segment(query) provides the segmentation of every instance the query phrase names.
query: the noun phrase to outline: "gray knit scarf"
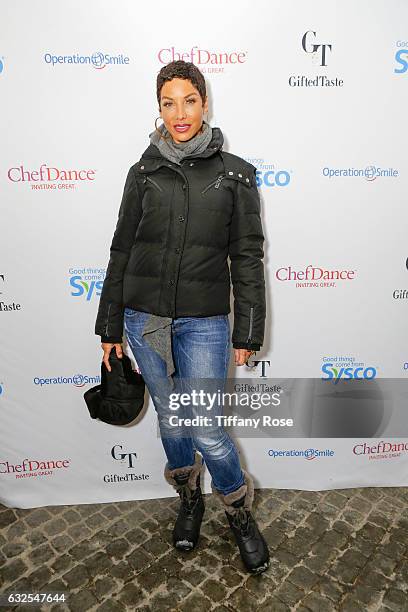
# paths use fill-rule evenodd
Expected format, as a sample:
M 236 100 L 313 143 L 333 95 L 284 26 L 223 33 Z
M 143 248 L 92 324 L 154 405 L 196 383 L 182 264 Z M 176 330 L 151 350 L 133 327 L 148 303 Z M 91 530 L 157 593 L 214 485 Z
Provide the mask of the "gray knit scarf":
M 188 141 L 180 143 L 175 143 L 164 124 L 160 125 L 158 129 L 165 138 L 161 138 L 157 130 L 149 134 L 150 140 L 153 145 L 157 146 L 162 155 L 174 163 L 180 164 L 181 160 L 188 155 L 201 153 L 207 148 L 212 138 L 212 128 L 207 122 L 203 121 L 203 131 L 198 133 Z M 142 333 L 142 337 L 146 336 L 145 340 L 155 352 L 156 351 L 165 362 L 166 366 L 166 375 L 170 388 L 174 388 L 174 383 L 172 375 L 175 371 L 172 350 L 172 318 L 151 314 L 146 320 Z
M 179 164 L 184 157 L 195 153 L 199 154 L 207 148 L 212 138 L 212 128 L 207 122 L 203 121 L 202 127 L 203 131 L 199 132 L 188 141 L 179 143 L 174 142 L 169 132 L 163 123 L 157 130 L 149 134 L 150 142 L 158 148 L 163 156 L 173 162 Z

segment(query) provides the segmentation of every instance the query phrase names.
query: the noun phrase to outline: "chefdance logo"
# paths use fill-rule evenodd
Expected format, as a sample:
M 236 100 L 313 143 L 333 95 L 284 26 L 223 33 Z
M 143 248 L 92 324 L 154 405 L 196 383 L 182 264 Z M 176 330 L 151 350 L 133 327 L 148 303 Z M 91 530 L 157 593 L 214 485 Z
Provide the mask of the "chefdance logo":
M 14 183 L 28 183 L 32 190 L 60 190 L 75 189 L 78 183 L 90 181 L 94 181 L 96 170 L 92 169 L 69 169 L 54 167 L 50 167 L 46 164 L 42 164 L 39 169 L 33 170 L 28 170 L 22 165 L 15 167 L 9 168 L 7 176 L 10 181 Z
M 21 464 L 13 464 L 7 461 L 0 462 L 0 474 L 14 474 L 16 478 L 34 477 L 41 476 L 49 476 L 53 474 L 55 470 L 66 469 L 70 467 L 70 459 L 50 460 L 44 460 L 24 459 Z
M 317 267 L 310 264 L 305 269 L 296 269 L 290 265 L 285 267 L 278 268 L 275 273 L 276 279 L 281 282 L 286 282 L 295 283 L 296 288 L 323 288 L 336 287 L 337 281 L 351 281 L 355 279 L 356 270 L 338 269 L 326 269 L 321 267 Z
M 244 64 L 247 60 L 248 52 L 239 50 L 225 51 L 215 51 L 201 48 L 194 46 L 188 51 L 178 50 L 173 46 L 159 49 L 157 56 L 160 63 L 164 65 L 177 60 L 182 60 L 191 62 L 199 66 L 202 73 L 223 73 L 225 70 L 224 66 L 228 66 L 234 64 Z
M 369 460 L 384 459 L 399 457 L 408 452 L 408 442 L 393 442 L 380 440 L 378 443 L 359 443 L 354 446 L 352 450 L 355 455 L 368 457 Z

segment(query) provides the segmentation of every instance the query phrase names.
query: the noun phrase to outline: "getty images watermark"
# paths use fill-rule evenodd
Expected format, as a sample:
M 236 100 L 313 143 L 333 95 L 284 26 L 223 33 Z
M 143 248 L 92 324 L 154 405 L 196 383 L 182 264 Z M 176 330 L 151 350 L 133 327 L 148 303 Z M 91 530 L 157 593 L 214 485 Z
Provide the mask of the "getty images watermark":
M 166 378 L 156 386 L 161 395 L 154 394 L 154 402 L 159 415 L 158 426 L 158 437 L 180 437 L 180 429 L 184 429 L 186 437 L 200 435 L 218 440 L 221 427 L 238 437 L 264 438 L 341 438 L 408 437 L 408 421 L 406 417 L 406 398 L 408 394 L 408 378 L 336 378 L 296 378 L 274 379 L 263 378 L 259 382 L 252 379 L 207 379 L 176 378 L 174 387 L 166 386 Z
M 270 414 L 242 417 L 237 414 L 221 414 L 216 412 L 222 407 L 226 411 L 233 408 L 244 408 L 256 411 L 266 407 L 280 406 L 281 402 L 280 395 L 283 389 L 278 385 L 269 386 L 265 383 L 247 384 L 234 385 L 239 388 L 233 392 L 222 391 L 218 389 L 214 392 L 210 392 L 203 389 L 192 389 L 188 392 L 174 392 L 169 394 L 169 410 L 178 413 L 169 415 L 168 422 L 171 427 L 205 427 L 209 428 L 215 426 L 232 427 L 250 427 L 257 428 L 261 425 L 271 427 L 293 427 L 293 418 L 278 418 Z M 189 416 L 184 415 L 186 408 Z M 201 414 L 206 410 L 209 414 Z M 261 393 L 257 390 L 261 388 Z

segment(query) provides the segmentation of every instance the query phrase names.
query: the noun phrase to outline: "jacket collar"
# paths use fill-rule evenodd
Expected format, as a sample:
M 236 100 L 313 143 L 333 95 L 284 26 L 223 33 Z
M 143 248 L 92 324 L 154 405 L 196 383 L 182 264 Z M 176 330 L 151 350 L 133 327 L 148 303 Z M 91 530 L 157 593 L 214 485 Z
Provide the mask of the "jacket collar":
M 171 162 L 161 154 L 160 149 L 151 143 L 142 154 L 140 161 L 136 165 L 139 172 L 151 172 L 163 165 L 170 165 L 176 167 L 178 165 Z M 212 138 L 206 149 L 202 152 L 185 156 L 183 159 L 206 158 L 213 156 L 222 148 L 224 141 L 223 135 L 221 129 L 217 127 L 212 127 Z

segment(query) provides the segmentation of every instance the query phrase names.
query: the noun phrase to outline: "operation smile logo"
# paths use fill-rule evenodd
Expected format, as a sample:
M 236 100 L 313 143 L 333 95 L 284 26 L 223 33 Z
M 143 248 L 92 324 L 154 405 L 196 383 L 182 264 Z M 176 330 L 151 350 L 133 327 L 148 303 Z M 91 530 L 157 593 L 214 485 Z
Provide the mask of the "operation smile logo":
M 115 462 L 119 462 L 119 465 L 127 470 L 135 468 L 138 457 L 136 451 L 124 451 L 124 446 L 121 444 L 115 444 L 110 451 L 110 455 Z M 130 472 L 123 474 L 105 474 L 103 478 L 104 482 L 112 484 L 113 483 L 123 482 L 142 481 L 149 480 L 150 476 L 151 475 L 143 473 L 137 474 Z
M 53 377 L 46 378 L 34 377 L 33 381 L 36 386 L 53 385 L 69 384 L 79 388 L 81 388 L 88 384 L 101 384 L 101 379 L 100 375 L 92 376 L 80 374 L 74 374 L 76 375 L 65 377 L 61 376 Z
M 379 166 L 371 165 L 364 168 L 346 167 L 341 168 L 337 167 L 324 167 L 322 170 L 322 175 L 326 178 L 330 179 L 339 177 L 346 178 L 362 178 L 369 182 L 372 182 L 381 177 L 389 178 L 394 178 L 399 177 L 399 171 L 391 167 L 387 168 L 383 168 Z
M 294 283 L 296 288 L 323 288 L 336 287 L 336 281 L 351 281 L 355 279 L 356 270 L 345 270 L 335 269 L 331 270 L 320 267 L 316 267 L 310 264 L 304 270 L 296 270 L 290 266 L 278 268 L 275 273 L 275 277 L 278 281 L 288 283 Z
M 332 43 L 322 42 L 316 31 L 312 30 L 306 30 L 301 39 L 301 46 L 302 52 L 310 57 L 313 65 L 318 69 L 327 67 L 332 51 Z M 289 87 L 343 87 L 344 81 L 337 76 L 329 79 L 325 74 L 317 74 L 312 77 L 304 75 L 291 75 L 288 80 Z
M 24 459 L 21 464 L 14 464 L 7 461 L 0 461 L 0 474 L 14 475 L 17 478 L 25 478 L 43 476 L 52 476 L 56 470 L 62 470 L 70 468 L 70 459 L 47 460 L 29 459 Z
M 76 268 L 69 268 L 69 283 L 72 290 L 70 296 L 82 298 L 85 297 L 86 301 L 90 301 L 95 296 L 100 297 L 106 272 L 106 268 Z
M 54 66 L 67 65 L 65 64 L 76 65 L 84 65 L 89 66 L 97 70 L 102 70 L 109 66 L 128 65 L 130 61 L 129 57 L 121 53 L 117 55 L 112 55 L 98 51 L 89 55 L 85 55 L 77 53 L 70 55 L 55 55 L 48 52 L 44 54 L 44 60 L 46 64 Z
M 66 169 L 48 166 L 47 164 L 42 164 L 38 170 L 28 170 L 22 165 L 10 168 L 7 173 L 8 180 L 14 183 L 25 183 L 29 185 L 32 190 L 63 190 L 76 189 L 77 185 L 84 182 L 95 181 L 96 170 L 92 169 Z
M 312 448 L 302 450 L 300 449 L 292 449 L 288 450 L 280 449 L 269 449 L 267 452 L 268 456 L 274 459 L 284 457 L 285 459 L 290 458 L 299 457 L 303 458 L 308 461 L 311 461 L 320 458 L 320 459 L 334 456 L 335 452 L 334 450 L 330 449 L 321 450 Z
M 159 62 L 164 65 L 177 60 L 182 60 L 193 63 L 199 67 L 202 73 L 223 73 L 225 70 L 225 66 L 244 64 L 248 58 L 248 51 L 216 51 L 200 48 L 194 45 L 190 50 L 186 51 L 177 50 L 174 46 L 159 49 L 157 56 Z

